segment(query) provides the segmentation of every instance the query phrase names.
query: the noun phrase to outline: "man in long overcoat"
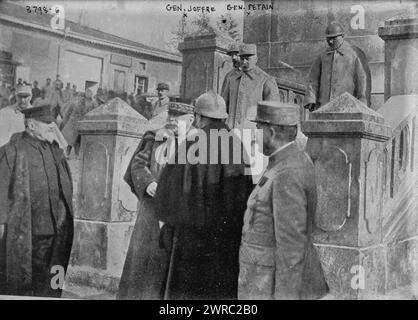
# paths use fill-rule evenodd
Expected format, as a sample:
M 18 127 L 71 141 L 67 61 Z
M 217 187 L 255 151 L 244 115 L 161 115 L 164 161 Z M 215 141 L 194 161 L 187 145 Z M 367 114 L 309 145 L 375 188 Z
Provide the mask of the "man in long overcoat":
M 299 119 L 297 106 L 272 102 L 258 102 L 256 121 L 258 128 L 263 130 L 263 153 L 269 157 L 269 163 L 263 175 L 248 199 L 244 220 L 239 259 L 240 265 L 238 299 L 316 299 L 326 294 L 328 289 L 317 253 L 311 238 L 316 207 L 317 193 L 313 163 L 307 154 L 297 148 L 295 141 Z
M 231 57 L 232 65 L 233 68 L 225 75 L 222 86 L 221 91 L 221 96 L 225 96 L 224 91 L 228 88 L 229 88 L 229 77 L 239 75 L 240 71 L 241 71 L 239 53 L 239 47 L 237 43 L 232 43 L 228 49 L 227 54 Z
M 166 285 L 165 299 L 236 299 L 238 282 L 238 257 L 243 217 L 246 200 L 252 189 L 251 175 L 245 176 L 245 166 L 242 147 L 234 150 L 234 138 L 218 139 L 218 146 L 212 145 L 216 142 L 211 137 L 212 132 L 228 135 L 229 131 L 224 122 L 227 116 L 225 104 L 222 97 L 210 91 L 197 98 L 195 108 L 196 126 L 200 131 L 198 139 L 206 139 L 204 146 L 197 152 L 198 162 L 188 158 L 186 164 L 169 164 L 163 169 L 159 186 L 157 190 L 157 218 L 165 223 L 161 231 L 161 238 L 166 240 L 173 235 L 173 241 L 162 241 L 171 249 L 170 262 Z M 234 151 L 241 159 L 234 165 Z M 229 152 L 229 156 L 224 154 L 225 150 Z M 224 155 L 226 162 L 221 162 Z M 216 150 L 217 154 L 212 159 Z
M 256 65 L 257 61 L 257 49 L 255 44 L 245 44 L 240 47 L 239 55 L 241 60 L 241 72 L 229 76 L 229 85 L 226 85 L 222 92 L 222 96 L 226 103 L 228 116 L 226 123 L 230 129 L 252 125 L 247 121 L 255 116 L 257 102 L 262 100 L 271 101 L 279 101 L 279 92 L 276 82 L 273 77 L 262 70 Z
M 155 215 L 155 208 L 156 202 L 154 198 L 160 179 L 161 171 L 171 154 L 172 138 L 176 133 L 178 121 L 184 121 L 187 125 L 187 130 L 192 129 L 193 115 L 193 106 L 181 103 L 174 103 L 169 104 L 167 123 L 164 129 L 146 132 L 133 156 L 125 174 L 125 180 L 139 200 L 137 217 L 131 238 L 121 278 L 117 299 L 153 300 L 163 298 L 168 266 L 168 254 L 167 249 L 160 245 L 160 227 L 159 222 Z
M 26 130 L 15 134 L 11 137 L 10 142 L 0 149 L 0 222 L 2 233 L 6 243 L 6 255 L 4 283 L 0 283 L 0 294 L 61 297 L 61 290 L 71 251 L 73 236 L 72 182 L 68 164 L 60 147 L 60 140 L 57 135 L 57 130 L 49 105 L 22 110 L 25 116 Z M 53 276 L 59 277 L 54 281 Z
M 331 22 L 326 29 L 326 38 L 329 48 L 326 52 L 319 55 L 315 60 L 310 70 L 309 79 L 303 104 L 305 108 L 314 111 L 345 92 L 349 93 L 370 107 L 371 76 L 367 60 L 364 53 L 357 47 L 352 46 L 344 40 L 344 31 L 341 25 L 336 22 Z

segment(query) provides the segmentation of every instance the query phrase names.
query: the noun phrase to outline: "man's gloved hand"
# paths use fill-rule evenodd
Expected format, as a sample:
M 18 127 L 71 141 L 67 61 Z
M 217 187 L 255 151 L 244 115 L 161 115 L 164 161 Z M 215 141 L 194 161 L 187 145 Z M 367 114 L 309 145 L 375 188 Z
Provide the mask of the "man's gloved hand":
M 314 103 L 309 103 L 305 105 L 304 108 L 307 109 L 311 112 L 315 110 L 316 108 L 316 104 Z
M 147 186 L 146 191 L 146 193 L 152 197 L 154 197 L 157 189 L 157 184 L 156 182 L 152 182 Z
M 174 227 L 168 223 L 163 223 L 165 224 L 161 227 L 159 237 L 159 245 L 161 249 L 163 249 L 170 250 L 172 246 L 174 231 Z

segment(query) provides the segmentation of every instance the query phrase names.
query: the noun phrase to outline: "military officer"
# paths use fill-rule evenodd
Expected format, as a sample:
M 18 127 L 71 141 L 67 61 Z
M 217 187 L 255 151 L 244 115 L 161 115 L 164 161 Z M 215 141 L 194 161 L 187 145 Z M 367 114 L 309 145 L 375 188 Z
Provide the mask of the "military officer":
M 345 92 L 348 92 L 359 100 L 370 106 L 370 101 L 371 79 L 368 63 L 364 53 L 357 47 L 352 46 L 344 40 L 344 31 L 342 27 L 339 23 L 334 21 L 330 23 L 326 29 L 326 38 L 329 48 L 326 52 L 319 55 L 314 62 L 311 68 L 309 76 L 309 80 L 303 104 L 306 109 L 313 111 Z
M 240 266 L 238 295 L 239 299 L 316 299 L 326 294 L 328 289 L 317 253 L 313 246 L 311 236 L 317 198 L 317 190 L 313 165 L 309 156 L 295 145 L 298 121 L 298 110 L 296 105 L 262 101 L 258 103 L 256 119 L 257 128 L 263 130 L 263 152 L 268 158 L 268 165 L 263 175 L 248 199 L 245 215 L 239 256 Z
M 227 53 L 231 58 L 233 67 L 232 70 L 227 73 L 224 78 L 221 91 L 221 96 L 224 96 L 224 92 L 229 85 L 229 78 L 232 76 L 237 75 L 239 74 L 241 70 L 240 65 L 239 51 L 239 47 L 236 43 L 232 43 L 234 44 L 231 44 L 227 52 Z
M 254 117 L 256 106 L 258 101 L 279 101 L 279 93 L 277 85 L 273 77 L 262 70 L 256 65 L 257 61 L 257 49 L 255 44 L 245 44 L 240 47 L 239 52 L 241 68 L 242 72 L 234 74 L 229 77 L 229 84 L 222 93 L 222 96 L 225 100 L 229 116 L 226 122 L 230 129 L 249 126 L 248 119 Z

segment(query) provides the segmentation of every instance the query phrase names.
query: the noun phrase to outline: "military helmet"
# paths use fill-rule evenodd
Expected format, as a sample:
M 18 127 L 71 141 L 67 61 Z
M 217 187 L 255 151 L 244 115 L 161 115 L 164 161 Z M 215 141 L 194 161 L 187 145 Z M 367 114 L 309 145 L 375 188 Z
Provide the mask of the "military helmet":
M 209 118 L 216 119 L 225 119 L 229 116 L 226 111 L 226 105 L 224 100 L 221 96 L 217 94 L 212 90 L 201 95 L 196 99 L 195 108 L 195 113 Z
M 336 22 L 337 21 L 333 21 L 328 24 L 328 25 L 325 32 L 326 36 L 326 38 L 334 37 L 344 35 L 344 30 L 340 23 Z

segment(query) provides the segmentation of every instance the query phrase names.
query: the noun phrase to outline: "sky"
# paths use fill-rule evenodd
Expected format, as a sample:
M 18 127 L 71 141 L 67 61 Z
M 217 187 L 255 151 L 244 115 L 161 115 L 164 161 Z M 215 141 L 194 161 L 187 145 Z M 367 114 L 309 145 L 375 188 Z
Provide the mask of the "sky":
M 107 0 L 99 1 L 95 0 L 79 1 L 68 0 L 64 1 L 56 0 L 50 1 L 17 1 L 24 5 L 61 5 L 64 7 L 66 19 L 78 22 L 81 12 L 83 15 L 82 22 L 90 27 L 125 38 L 145 44 L 157 47 L 164 49 L 165 45 L 172 37 L 172 32 L 176 30 L 178 24 L 183 12 L 168 10 L 168 6 L 178 5 L 183 4 L 183 9 L 187 9 L 191 6 L 208 6 L 215 7 L 216 12 L 208 13 L 212 23 L 216 23 L 220 16 L 228 12 L 226 9 L 227 4 L 232 4 L 243 5 L 243 1 L 238 0 L 226 1 L 222 1 L 214 0 L 210 1 L 200 0 L 195 1 L 141 0 Z M 242 30 L 243 11 L 240 9 L 235 11 L 229 11 Z M 187 19 L 193 20 L 197 15 L 197 13 L 187 13 Z

